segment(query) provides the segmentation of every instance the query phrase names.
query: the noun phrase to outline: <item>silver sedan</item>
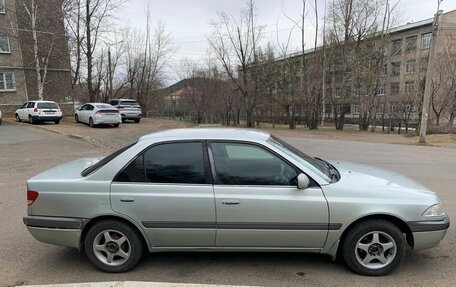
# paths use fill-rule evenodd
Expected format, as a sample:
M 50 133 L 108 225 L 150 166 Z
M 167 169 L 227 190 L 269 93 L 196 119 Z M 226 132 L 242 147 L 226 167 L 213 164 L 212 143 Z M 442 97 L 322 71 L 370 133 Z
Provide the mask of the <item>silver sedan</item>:
M 440 202 L 435 193 L 408 178 L 392 172 L 369 166 L 312 158 L 281 140 L 264 132 L 239 129 L 183 129 L 158 132 L 142 137 L 136 142 L 104 158 L 85 158 L 50 169 L 28 180 L 28 215 L 23 219 L 29 231 L 37 240 L 47 243 L 77 248 L 85 251 L 89 260 L 98 268 L 107 272 L 123 272 L 131 269 L 139 262 L 145 249 L 151 252 L 170 251 L 289 251 L 327 254 L 333 259 L 340 255 L 351 270 L 364 275 L 386 275 L 398 267 L 406 254 L 407 247 L 418 250 L 434 247 L 443 239 L 449 227 L 449 218 L 440 209 Z

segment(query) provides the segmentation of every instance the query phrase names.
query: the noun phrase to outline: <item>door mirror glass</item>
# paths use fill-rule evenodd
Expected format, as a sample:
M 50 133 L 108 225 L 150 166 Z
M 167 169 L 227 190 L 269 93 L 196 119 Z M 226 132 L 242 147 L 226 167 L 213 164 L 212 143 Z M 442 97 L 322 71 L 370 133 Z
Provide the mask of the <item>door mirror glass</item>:
M 298 189 L 305 189 L 309 186 L 310 182 L 310 180 L 307 175 L 306 175 L 302 173 L 298 175 L 297 179 L 298 183 L 297 185 Z

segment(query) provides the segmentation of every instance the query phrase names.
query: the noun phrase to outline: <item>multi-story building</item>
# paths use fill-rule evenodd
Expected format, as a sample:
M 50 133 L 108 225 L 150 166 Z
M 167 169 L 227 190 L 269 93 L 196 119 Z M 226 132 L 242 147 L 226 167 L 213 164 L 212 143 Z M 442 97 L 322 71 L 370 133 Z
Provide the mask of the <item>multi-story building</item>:
M 41 61 L 41 74 L 44 74 L 45 59 L 49 56 L 44 91 L 44 99 L 62 102 L 69 100 L 71 83 L 70 64 L 67 39 L 65 31 L 62 6 L 63 0 L 35 0 L 36 6 L 36 18 L 37 42 L 34 41 L 31 29 L 30 15 L 25 8 L 25 4 L 30 5 L 30 0 L 0 0 L 0 108 L 7 113 L 15 110 L 17 106 L 28 100 L 38 99 L 37 75 L 35 61 L 34 45 L 36 42 L 39 49 L 38 57 Z
M 389 42 L 385 47 L 385 63 L 381 69 L 379 86 L 374 96 L 381 97 L 379 112 L 383 112 L 388 119 L 402 118 L 406 114 L 416 121 L 421 110 L 421 105 L 431 48 L 431 42 L 436 40 L 436 47 L 433 65 L 439 65 L 439 58 L 446 56 L 454 60 L 456 55 L 456 10 L 440 14 L 437 37 L 433 40 L 433 26 L 434 18 L 424 20 L 396 27 L 390 30 L 388 36 Z M 359 117 L 360 107 L 357 98 L 361 94 L 354 89 L 351 96 L 346 102 L 349 106 L 345 108 L 347 118 L 355 118 Z M 337 77 L 333 77 L 330 86 L 334 88 L 330 90 L 329 96 L 335 98 L 339 97 L 338 92 L 343 88 L 338 85 Z M 329 105 L 327 110 L 330 117 L 335 111 L 336 107 Z M 436 70 L 434 77 L 439 77 Z M 364 83 L 368 85 L 373 83 Z

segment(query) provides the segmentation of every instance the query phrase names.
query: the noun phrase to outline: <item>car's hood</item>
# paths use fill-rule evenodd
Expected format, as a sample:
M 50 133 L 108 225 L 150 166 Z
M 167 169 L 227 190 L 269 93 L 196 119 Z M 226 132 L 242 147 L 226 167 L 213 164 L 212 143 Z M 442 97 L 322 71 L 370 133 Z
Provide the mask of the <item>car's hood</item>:
M 81 172 L 88 167 L 96 163 L 104 157 L 94 157 L 92 158 L 84 158 L 72 161 L 49 169 L 33 177 L 28 181 L 43 180 L 51 180 L 72 179 L 81 178 Z
M 411 189 L 427 193 L 432 193 L 429 189 L 408 177 L 395 172 L 367 165 L 337 161 L 331 161 L 331 164 L 333 164 L 341 174 L 341 181 L 347 184 L 362 185 L 371 187 L 380 186 L 384 188 L 399 189 Z

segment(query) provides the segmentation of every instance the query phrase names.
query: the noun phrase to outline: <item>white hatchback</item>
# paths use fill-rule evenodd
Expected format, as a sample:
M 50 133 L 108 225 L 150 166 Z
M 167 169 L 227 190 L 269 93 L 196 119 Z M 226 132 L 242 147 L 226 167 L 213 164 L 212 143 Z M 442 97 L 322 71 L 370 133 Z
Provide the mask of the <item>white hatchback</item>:
M 87 103 L 78 108 L 75 113 L 75 120 L 77 123 L 81 122 L 86 123 L 93 127 L 100 124 L 111 124 L 115 127 L 118 127 L 122 121 L 121 116 L 118 109 L 109 104 L 101 103 Z
M 56 123 L 54 124 L 59 124 L 62 117 L 62 113 L 58 104 L 52 101 L 29 101 L 22 105 L 15 113 L 16 120 L 19 122 L 23 121 L 27 121 L 32 124 L 39 122 L 47 122 L 51 121 Z

